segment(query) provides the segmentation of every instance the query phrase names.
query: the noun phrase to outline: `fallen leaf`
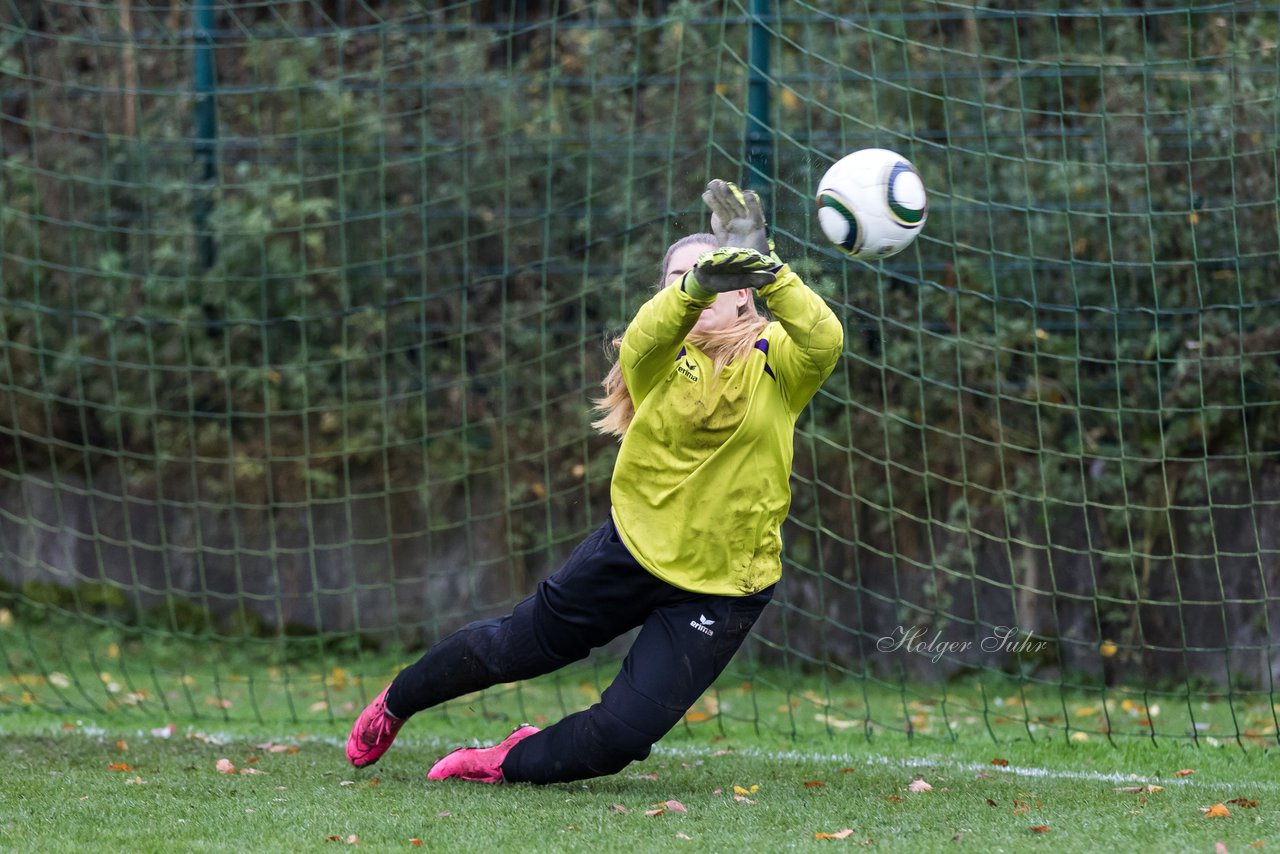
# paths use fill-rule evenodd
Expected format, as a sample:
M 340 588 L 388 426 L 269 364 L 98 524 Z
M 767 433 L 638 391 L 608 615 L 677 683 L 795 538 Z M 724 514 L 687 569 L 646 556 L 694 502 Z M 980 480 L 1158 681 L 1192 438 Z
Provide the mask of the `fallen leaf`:
M 449 817 L 452 815 L 450 811 L 441 811 L 436 814 L 438 818 L 442 818 Z
M 127 742 L 123 740 L 117 740 L 116 745 L 117 749 L 123 751 L 127 752 L 129 748 Z
M 237 770 L 228 758 L 219 758 L 216 763 L 216 769 L 219 773 L 228 774 L 234 774 Z
M 804 787 L 809 788 L 817 788 L 824 787 L 825 783 L 821 781 L 815 780 L 807 781 L 803 783 Z
M 825 724 L 835 729 L 848 729 L 857 727 L 863 725 L 857 721 L 840 719 L 819 713 L 814 716 L 815 721 Z
M 743 795 L 735 794 L 734 793 L 733 798 L 735 801 L 750 804 L 755 804 L 756 801 Z
M 128 772 L 132 770 L 131 766 L 126 763 L 112 763 L 108 765 L 108 771 L 113 772 Z
M 176 725 L 171 723 L 163 727 L 155 728 L 150 730 L 150 735 L 154 737 L 163 738 L 170 738 L 176 731 Z
M 889 795 L 891 796 L 886 796 L 885 800 L 894 803 L 902 801 L 901 797 L 897 795 Z
M 922 779 L 912 780 L 908 787 L 911 792 L 919 793 L 932 791 L 933 787 L 928 783 Z
M 997 802 L 987 797 L 986 802 L 988 806 L 994 808 L 998 806 Z
M 1037 826 L 1031 826 L 1030 830 L 1035 833 L 1045 833 L 1049 832 L 1049 827 L 1045 825 L 1041 825 Z
M 145 781 L 139 776 L 135 776 L 133 777 L 125 779 L 125 784 L 134 784 L 138 785 L 145 784 Z
M 628 814 L 629 810 L 624 806 L 620 804 L 614 804 L 610 806 L 609 811 L 624 814 Z
M 851 767 L 848 767 L 839 769 L 838 773 L 843 774 L 854 773 L 855 769 Z
M 735 785 L 734 790 L 735 794 L 742 795 L 748 795 L 757 793 L 761 787 L 757 784 L 753 784 L 750 789 Z
M 1163 787 L 1155 785 L 1145 785 L 1141 786 L 1133 786 L 1119 787 L 1115 788 L 1115 792 L 1136 793 L 1154 793 L 1163 791 Z
M 423 839 L 414 837 L 408 840 L 411 846 L 418 847 L 423 846 Z
M 688 809 L 680 802 L 676 800 L 668 800 L 661 805 L 674 812 L 684 813 L 688 814 Z
M 1183 777 L 1191 775 L 1195 773 L 1195 769 L 1183 769 L 1178 771 L 1173 775 L 1176 777 Z
M 1223 842 L 1219 841 L 1215 843 L 1215 854 L 1229 854 L 1227 846 Z
M 675 838 L 685 840 L 691 840 L 692 838 L 686 834 L 682 833 L 676 833 Z
M 1205 817 L 1230 817 L 1230 812 L 1226 806 L 1220 802 L 1204 810 Z
M 1244 808 L 1256 808 L 1258 805 L 1258 801 L 1254 799 L 1248 799 L 1241 797 L 1226 801 L 1225 803 L 1237 805 Z
M 1007 759 L 999 758 L 993 758 L 990 764 L 997 766 L 1003 767 L 1007 767 L 1009 765 L 1009 761 Z
M 663 808 L 656 808 L 654 809 L 646 810 L 644 815 L 650 817 L 661 815 L 667 811 Z
M 684 717 L 685 721 L 691 723 L 697 723 L 704 722 L 711 719 L 712 715 L 708 713 L 700 711 L 689 711 Z
M 850 827 L 833 833 L 825 833 L 819 832 L 814 835 L 815 839 L 845 839 L 852 835 L 854 831 Z
M 244 768 L 238 772 L 242 775 L 254 775 L 263 773 L 257 769 L 253 768 Z

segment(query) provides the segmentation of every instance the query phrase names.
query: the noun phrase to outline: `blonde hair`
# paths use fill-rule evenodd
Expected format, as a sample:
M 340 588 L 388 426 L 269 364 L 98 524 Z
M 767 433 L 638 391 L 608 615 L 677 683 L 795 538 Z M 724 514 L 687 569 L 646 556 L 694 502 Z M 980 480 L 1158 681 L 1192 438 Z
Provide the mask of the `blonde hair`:
M 724 329 L 691 333 L 686 340 L 706 353 L 713 361 L 713 381 L 728 364 L 749 354 L 769 321 L 757 309 L 753 299 L 749 299 L 739 308 L 737 322 Z M 593 400 L 594 408 L 603 414 L 591 425 L 600 432 L 622 438 L 635 415 L 634 404 L 625 383 L 618 357 L 622 338 L 618 336 L 611 339 L 606 345 L 612 364 L 602 383 L 603 395 Z M 668 247 L 662 263 L 661 274 L 656 291 L 665 287 L 671 260 L 675 252 L 689 245 L 704 244 L 710 248 L 716 248 L 719 244 L 714 234 L 696 233 L 680 239 Z

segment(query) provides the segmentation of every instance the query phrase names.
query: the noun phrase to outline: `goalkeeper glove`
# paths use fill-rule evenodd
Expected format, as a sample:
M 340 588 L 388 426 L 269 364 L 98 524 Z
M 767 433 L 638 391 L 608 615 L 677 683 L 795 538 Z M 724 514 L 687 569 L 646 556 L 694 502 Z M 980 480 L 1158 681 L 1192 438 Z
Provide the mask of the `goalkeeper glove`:
M 776 259 L 752 249 L 732 247 L 721 247 L 702 254 L 687 275 L 693 276 L 697 284 L 706 291 L 723 292 L 747 288 L 760 288 L 774 282 L 781 265 Z
M 772 246 L 767 234 L 765 218 L 759 196 L 753 191 L 742 192 L 735 184 L 714 178 L 708 184 L 702 198 L 711 211 L 711 228 L 721 246 L 752 249 L 763 255 L 771 254 Z

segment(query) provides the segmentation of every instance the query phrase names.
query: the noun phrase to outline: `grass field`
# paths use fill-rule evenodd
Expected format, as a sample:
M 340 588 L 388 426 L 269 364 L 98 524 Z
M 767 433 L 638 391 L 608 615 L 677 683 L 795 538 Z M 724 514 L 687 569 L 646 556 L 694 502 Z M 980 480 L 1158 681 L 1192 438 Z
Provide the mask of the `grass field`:
M 1276 705 L 1265 692 L 1232 695 L 1081 688 L 996 675 L 945 685 L 904 686 L 756 667 L 747 656 L 700 701 L 648 759 L 613 777 L 548 787 L 426 783 L 425 771 L 452 747 L 496 741 L 522 720 L 545 724 L 596 700 L 614 670 L 608 660 L 581 665 L 544 679 L 466 697 L 413 719 L 382 763 L 361 771 L 346 765 L 342 747 L 353 716 L 403 662 L 391 656 L 265 659 L 249 651 L 120 638 L 119 633 L 16 622 L 0 632 L 0 749 L 8 762 L 0 783 L 0 849 L 17 851 L 108 850 L 156 851 L 337 849 L 492 851 L 774 851 L 834 845 L 908 851 L 1099 851 L 1254 851 L 1280 848 L 1280 750 L 1276 745 Z
M 860 735 L 800 740 L 756 733 L 752 727 L 688 727 L 670 735 L 648 760 L 609 778 L 545 787 L 424 782 L 425 771 L 441 753 L 471 740 L 474 724 L 448 726 L 430 714 L 410 723 L 382 762 L 365 771 L 347 767 L 342 751 L 346 725 L 298 728 L 238 724 L 215 730 L 129 724 L 112 718 L 65 720 L 25 713 L 0 718 L 6 772 L 0 780 L 0 848 L 7 850 L 306 850 L 357 844 L 365 849 L 479 851 L 781 851 L 828 845 L 897 850 L 1216 851 L 1276 850 L 1280 842 L 1280 771 L 1274 751 L 1133 744 L 1117 747 L 1052 740 L 994 745 L 975 739 L 944 745 L 894 736 L 867 740 Z M 504 735 L 510 721 L 492 721 L 484 729 L 489 737 Z M 1203 810 L 1222 803 L 1229 815 L 1209 818 Z M 930 784 L 932 791 L 911 791 L 915 779 Z M 223 758 L 235 768 L 232 774 L 218 770 Z

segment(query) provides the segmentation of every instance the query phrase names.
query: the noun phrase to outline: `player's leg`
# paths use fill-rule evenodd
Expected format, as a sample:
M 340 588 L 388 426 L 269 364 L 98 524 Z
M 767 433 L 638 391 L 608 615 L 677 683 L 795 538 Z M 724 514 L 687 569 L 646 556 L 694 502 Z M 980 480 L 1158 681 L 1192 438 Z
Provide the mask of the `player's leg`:
M 592 650 L 640 624 L 652 607 L 645 591 L 652 587 L 653 577 L 638 564 L 622 544 L 611 519 L 575 548 L 561 569 L 538 585 L 536 592 L 503 618 L 471 622 L 433 646 L 419 661 L 401 671 L 357 719 L 348 742 L 348 759 L 359 768 L 374 763 L 392 743 L 403 721 L 411 715 L 458 696 L 499 684 L 538 676 L 583 658 Z
M 651 747 L 673 727 L 722 672 L 773 595 L 773 587 L 749 597 L 695 597 L 660 607 L 646 620 L 616 679 L 603 693 L 600 702 L 512 745 L 501 761 L 501 776 L 508 781 L 540 783 L 563 782 L 616 773 L 630 763 L 648 757 Z
M 576 548 L 559 571 L 540 583 L 535 592 L 504 617 L 470 623 L 434 645 L 418 662 L 404 669 L 395 679 L 388 694 L 389 711 L 402 718 L 458 696 L 499 684 L 532 678 L 586 657 L 590 651 L 641 624 L 651 608 L 646 590 L 654 578 L 629 555 L 610 519 Z

